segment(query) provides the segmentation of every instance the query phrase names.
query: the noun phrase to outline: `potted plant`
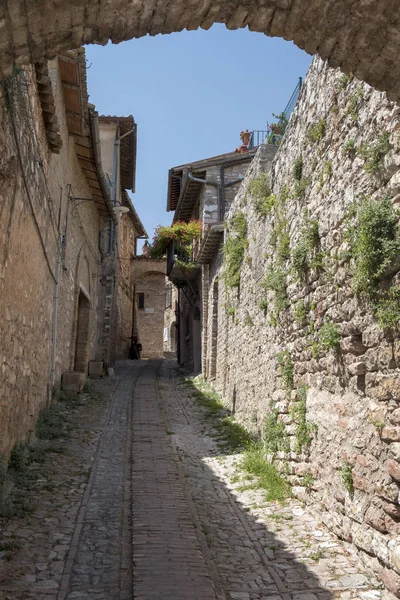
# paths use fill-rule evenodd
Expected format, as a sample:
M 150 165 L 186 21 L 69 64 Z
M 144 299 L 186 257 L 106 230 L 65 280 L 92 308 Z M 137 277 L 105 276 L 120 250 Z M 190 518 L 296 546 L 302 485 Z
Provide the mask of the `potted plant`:
M 241 131 L 240 136 L 243 145 L 248 146 L 252 132 L 247 129 L 243 131 Z

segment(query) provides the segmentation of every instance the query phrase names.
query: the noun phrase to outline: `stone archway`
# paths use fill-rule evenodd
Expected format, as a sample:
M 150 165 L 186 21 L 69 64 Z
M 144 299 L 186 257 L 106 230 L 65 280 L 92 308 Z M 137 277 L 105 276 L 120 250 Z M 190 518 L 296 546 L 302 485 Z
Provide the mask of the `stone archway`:
M 390 99 L 400 99 L 400 62 L 397 58 L 400 50 L 400 4 L 389 0 L 323 0 L 210 0 L 190 2 L 182 0 L 171 0 L 167 2 L 132 0 L 83 0 L 71 3 L 64 0 L 41 0 L 37 2 L 22 0 L 5 0 L 0 8 L 1 39 L 0 44 L 0 75 L 6 76 L 11 74 L 13 64 L 25 64 L 54 56 L 58 53 L 92 43 L 105 44 L 110 40 L 115 43 L 147 35 L 166 34 L 183 30 L 208 29 L 215 23 L 223 23 L 230 29 L 244 28 L 293 41 L 300 48 L 311 54 L 318 54 L 333 67 L 338 67 L 377 88 L 388 92 Z

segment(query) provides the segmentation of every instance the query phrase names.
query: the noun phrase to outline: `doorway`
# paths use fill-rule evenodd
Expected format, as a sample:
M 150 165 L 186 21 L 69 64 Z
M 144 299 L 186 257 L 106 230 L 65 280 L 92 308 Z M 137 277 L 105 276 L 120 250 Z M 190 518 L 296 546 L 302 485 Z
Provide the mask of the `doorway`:
M 77 372 L 85 373 L 87 368 L 88 361 L 89 343 L 90 312 L 90 301 L 81 289 L 79 293 L 78 308 L 77 331 L 76 338 L 75 359 L 74 370 Z

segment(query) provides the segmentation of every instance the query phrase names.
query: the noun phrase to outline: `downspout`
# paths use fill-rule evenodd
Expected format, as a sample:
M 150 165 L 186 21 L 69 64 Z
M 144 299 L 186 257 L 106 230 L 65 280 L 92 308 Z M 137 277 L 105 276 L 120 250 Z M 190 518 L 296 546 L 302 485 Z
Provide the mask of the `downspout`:
M 57 259 L 55 273 L 53 300 L 53 312 L 52 327 L 51 350 L 51 362 L 50 381 L 52 387 L 55 382 L 55 372 L 56 350 L 57 327 L 58 321 L 58 309 L 60 270 L 62 252 L 63 236 L 59 231 L 57 245 Z

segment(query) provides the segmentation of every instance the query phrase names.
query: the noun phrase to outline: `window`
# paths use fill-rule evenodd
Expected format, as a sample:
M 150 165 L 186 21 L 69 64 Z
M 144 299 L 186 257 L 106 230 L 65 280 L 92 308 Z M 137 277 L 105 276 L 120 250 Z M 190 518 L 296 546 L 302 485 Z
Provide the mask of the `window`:
M 166 301 L 165 308 L 170 308 L 172 305 L 172 285 L 170 284 L 166 286 Z
M 138 308 L 140 309 L 144 309 L 145 301 L 145 294 L 143 293 L 138 293 Z

